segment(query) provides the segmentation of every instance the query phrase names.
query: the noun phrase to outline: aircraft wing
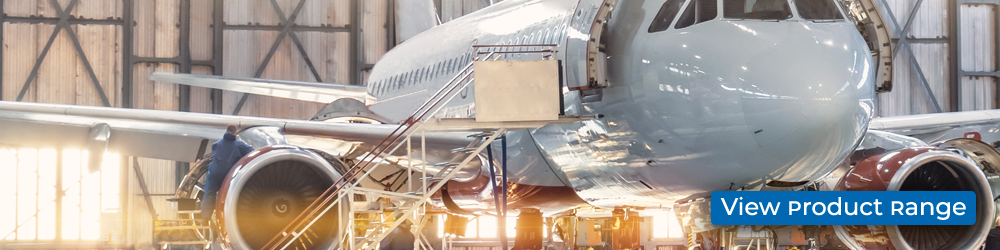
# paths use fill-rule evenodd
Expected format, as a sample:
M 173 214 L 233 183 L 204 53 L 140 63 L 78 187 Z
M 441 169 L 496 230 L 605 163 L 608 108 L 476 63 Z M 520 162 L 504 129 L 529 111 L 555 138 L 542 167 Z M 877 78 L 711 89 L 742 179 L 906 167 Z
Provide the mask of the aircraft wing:
M 907 135 L 921 134 L 968 126 L 985 125 L 1000 123 L 1000 110 L 982 110 L 980 111 L 971 111 L 928 114 L 902 116 L 878 118 L 873 119 L 869 126 L 869 129 L 891 132 Z
M 210 75 L 198 75 L 163 72 L 155 72 L 150 76 L 150 80 L 194 86 L 219 89 L 245 93 L 322 103 L 329 103 L 341 98 L 354 98 L 364 102 L 368 90 L 362 86 L 327 83 L 305 82 L 253 78 L 235 78 Z
M 180 161 L 193 162 L 206 152 L 206 147 L 221 137 L 228 125 L 238 125 L 241 129 L 256 126 L 272 126 L 280 128 L 283 134 L 309 139 L 326 139 L 339 141 L 377 144 L 396 129 L 399 125 L 389 124 L 334 123 L 309 121 L 183 112 L 32 103 L 0 101 L 0 145 L 45 148 L 86 148 L 91 129 L 103 123 L 110 127 L 110 137 L 107 150 L 125 155 Z M 468 133 L 454 132 L 427 133 L 428 145 L 451 147 L 466 146 L 469 142 Z

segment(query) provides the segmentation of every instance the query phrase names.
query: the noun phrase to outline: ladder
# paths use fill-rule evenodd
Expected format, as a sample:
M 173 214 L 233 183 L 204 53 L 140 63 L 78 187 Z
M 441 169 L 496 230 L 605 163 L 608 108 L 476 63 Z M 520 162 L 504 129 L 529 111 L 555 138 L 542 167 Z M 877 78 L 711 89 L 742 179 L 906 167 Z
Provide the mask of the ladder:
M 426 213 L 426 204 L 434 194 L 459 173 L 458 169 L 466 165 L 478 156 L 480 152 L 509 130 L 539 127 L 551 123 L 568 123 L 578 121 L 583 117 L 560 117 L 558 121 L 521 123 L 515 122 L 475 122 L 475 118 L 433 118 L 441 109 L 474 81 L 473 66 L 475 61 L 498 60 L 495 54 L 525 53 L 555 53 L 554 45 L 509 45 L 505 47 L 524 48 L 548 47 L 548 49 L 524 51 L 504 50 L 496 49 L 506 46 L 488 45 L 473 46 L 476 50 L 475 57 L 441 88 L 419 107 L 389 135 L 365 154 L 338 180 L 289 224 L 265 245 L 262 249 L 286 249 L 322 216 L 339 204 L 338 210 L 349 209 L 350 220 L 341 219 L 339 228 L 346 229 L 345 239 L 340 242 L 350 249 L 373 249 L 387 236 L 404 221 L 411 219 L 418 222 L 415 228 L 420 229 L 430 220 Z M 406 144 L 408 158 L 411 151 L 411 141 L 419 134 L 421 152 L 426 152 L 425 131 L 460 131 L 477 132 L 472 135 L 473 139 L 466 147 L 453 150 L 456 154 L 450 161 L 441 163 L 442 170 L 430 177 L 424 170 L 423 186 L 416 192 L 400 193 L 365 188 L 359 186 L 360 180 L 366 178 L 376 167 L 386 164 L 387 158 Z M 370 223 L 363 237 L 355 237 L 355 212 L 352 203 L 355 194 L 365 194 L 391 198 L 399 203 L 393 212 L 379 221 Z M 427 249 L 430 243 L 420 237 L 415 245 Z M 543 58 L 552 59 L 552 54 Z M 492 50 L 484 52 L 483 47 Z M 347 221 L 351 225 L 342 225 Z M 427 163 L 421 159 L 422 165 Z M 419 212 L 423 208 L 424 212 Z

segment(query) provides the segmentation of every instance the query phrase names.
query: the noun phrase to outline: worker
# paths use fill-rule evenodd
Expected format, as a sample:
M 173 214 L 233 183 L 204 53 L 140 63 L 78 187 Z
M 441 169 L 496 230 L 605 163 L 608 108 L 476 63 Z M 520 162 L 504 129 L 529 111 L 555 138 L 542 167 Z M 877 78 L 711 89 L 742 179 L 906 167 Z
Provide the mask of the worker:
M 404 220 L 398 227 L 391 232 L 381 244 L 380 250 L 405 250 L 414 249 L 415 236 L 411 231 L 411 225 L 408 220 Z
M 237 127 L 233 125 L 229 125 L 226 132 L 221 139 L 212 144 L 212 159 L 208 166 L 209 169 L 206 175 L 203 189 L 204 195 L 202 202 L 202 211 L 201 215 L 203 219 L 211 219 L 215 209 L 217 192 L 218 192 L 225 177 L 236 162 L 252 151 L 253 149 L 245 143 L 236 139 L 237 132 Z

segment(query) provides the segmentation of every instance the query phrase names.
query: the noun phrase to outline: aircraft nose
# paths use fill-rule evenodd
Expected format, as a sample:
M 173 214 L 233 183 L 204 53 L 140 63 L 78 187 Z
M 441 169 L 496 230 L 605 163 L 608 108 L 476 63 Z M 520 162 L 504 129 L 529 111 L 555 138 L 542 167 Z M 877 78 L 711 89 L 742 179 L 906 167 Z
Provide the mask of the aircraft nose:
M 859 40 L 859 36 L 847 36 L 839 32 L 826 32 L 813 29 L 812 32 L 795 32 L 783 41 L 761 52 L 742 68 L 743 73 L 739 79 L 742 84 L 742 107 L 749 131 L 762 149 L 767 152 L 776 163 L 788 167 L 801 164 L 811 167 L 791 169 L 821 169 L 838 164 L 860 138 L 872 116 L 874 92 L 872 59 L 863 40 Z M 812 173 L 787 173 L 782 177 L 794 179 L 799 175 L 808 175 Z

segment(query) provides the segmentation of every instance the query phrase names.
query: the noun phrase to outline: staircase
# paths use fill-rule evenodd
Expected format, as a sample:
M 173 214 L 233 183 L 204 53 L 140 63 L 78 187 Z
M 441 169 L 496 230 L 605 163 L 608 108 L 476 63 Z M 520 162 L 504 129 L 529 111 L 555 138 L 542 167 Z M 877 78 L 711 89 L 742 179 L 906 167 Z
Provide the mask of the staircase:
M 548 49 L 517 52 L 497 45 L 474 46 L 476 58 L 466 66 L 405 120 L 389 135 L 365 154 L 338 180 L 315 201 L 265 245 L 264 249 L 286 249 L 322 216 L 339 204 L 338 212 L 346 208 L 349 219 L 340 218 L 341 228 L 347 228 L 341 248 L 356 249 L 375 249 L 381 241 L 406 220 L 412 221 L 417 233 L 430 221 L 426 204 L 435 193 L 458 173 L 461 166 L 465 166 L 496 139 L 510 130 L 532 128 L 554 123 L 568 123 L 578 121 L 584 117 L 560 117 L 555 121 L 509 122 L 476 122 L 474 118 L 434 118 L 441 109 L 474 81 L 473 66 L 476 61 L 497 60 L 496 54 L 525 53 L 555 53 L 553 45 L 514 45 L 508 47 L 527 48 L 549 47 Z M 364 188 L 357 184 L 376 168 L 386 164 L 386 156 L 391 155 L 405 145 L 410 153 L 412 139 L 421 139 L 421 152 L 426 152 L 424 135 L 426 131 L 462 131 L 473 132 L 472 141 L 465 147 L 452 150 L 455 155 L 450 161 L 439 163 L 442 170 L 433 175 L 421 178 L 422 186 L 414 192 L 401 193 Z M 387 215 L 368 210 L 356 210 L 352 204 L 355 193 L 389 199 L 395 202 L 392 212 Z M 430 249 L 428 240 L 415 233 L 416 238 L 415 247 Z M 358 230 L 357 217 L 368 218 L 364 226 L 364 235 L 354 235 Z M 551 59 L 552 55 L 543 57 Z

